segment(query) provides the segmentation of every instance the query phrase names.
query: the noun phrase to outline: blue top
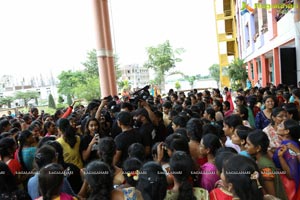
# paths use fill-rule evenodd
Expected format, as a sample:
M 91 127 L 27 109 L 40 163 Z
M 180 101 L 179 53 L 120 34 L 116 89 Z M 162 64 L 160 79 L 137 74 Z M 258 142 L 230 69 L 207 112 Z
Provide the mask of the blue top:
M 240 151 L 239 154 L 247 157 L 251 158 L 251 157 L 246 150 L 242 150 L 244 151 Z
M 38 174 L 35 174 L 34 176 L 29 179 L 27 187 L 28 191 L 28 193 L 32 199 L 35 199 L 41 196 L 40 194 L 39 196 L 39 189 Z M 63 184 L 61 188 L 61 192 L 63 192 L 69 194 L 73 196 L 76 196 L 73 191 L 66 177 L 65 176 Z
M 34 158 L 36 151 L 36 147 L 29 147 L 27 148 L 23 148 L 22 151 L 22 156 L 24 163 L 26 167 L 29 171 L 33 169 L 33 164 Z
M 268 119 L 265 115 L 263 111 L 261 111 L 258 113 L 257 114 L 255 118 L 255 126 L 257 129 L 261 129 L 261 130 L 268 126 L 270 123 L 271 122 L 270 119 Z

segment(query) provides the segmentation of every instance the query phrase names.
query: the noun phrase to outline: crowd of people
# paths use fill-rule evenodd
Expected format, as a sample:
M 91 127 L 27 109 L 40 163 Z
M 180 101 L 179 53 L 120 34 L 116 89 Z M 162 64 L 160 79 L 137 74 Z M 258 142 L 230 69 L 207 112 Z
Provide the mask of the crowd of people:
M 222 91 L 215 89 L 202 91 L 192 90 L 187 93 L 170 90 L 167 96 L 163 98 L 159 95 L 154 98 L 150 95 L 146 98 L 105 98 L 101 100 L 94 99 L 86 107 L 75 101 L 66 109 L 57 110 L 54 116 L 32 107 L 28 113 L 12 115 L 3 115 L 0 120 L 0 200 L 25 200 L 29 199 L 46 200 L 54 199 L 69 200 L 73 199 L 154 200 L 192 200 L 196 199 L 229 200 L 233 199 L 248 200 L 276 199 L 287 200 L 300 200 L 300 148 L 299 144 L 300 132 L 299 118 L 300 110 L 300 88 L 281 84 L 276 87 L 255 87 L 247 90 L 239 89 L 233 99 L 230 89 L 226 88 Z

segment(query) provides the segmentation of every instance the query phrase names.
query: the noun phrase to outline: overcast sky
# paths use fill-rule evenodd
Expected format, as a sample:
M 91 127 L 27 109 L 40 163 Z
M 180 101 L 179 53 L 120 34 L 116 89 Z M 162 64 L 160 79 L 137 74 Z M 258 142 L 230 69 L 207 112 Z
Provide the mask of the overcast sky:
M 84 68 L 80 63 L 85 61 L 87 52 L 95 47 L 94 17 L 91 0 L 0 0 L 0 23 L 1 27 L 0 38 L 0 76 L 7 74 L 27 76 L 52 73 L 57 76 L 62 70 Z M 214 15 L 213 6 L 213 1 L 191 0 L 110 0 L 110 6 L 114 49 L 119 56 L 121 65 L 134 63 L 143 64 L 145 60 L 145 47 L 154 46 L 169 39 L 173 48 L 183 48 L 187 51 L 182 55 L 183 62 L 177 64 L 178 69 L 187 74 L 207 74 L 209 66 L 218 62 Z

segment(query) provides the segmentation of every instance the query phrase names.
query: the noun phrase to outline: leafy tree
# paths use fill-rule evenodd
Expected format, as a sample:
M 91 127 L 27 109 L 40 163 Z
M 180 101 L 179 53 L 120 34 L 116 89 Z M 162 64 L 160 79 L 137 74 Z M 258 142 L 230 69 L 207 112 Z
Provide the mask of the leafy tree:
M 55 109 L 56 109 L 56 107 L 54 99 L 52 94 L 50 93 L 48 97 L 48 107 Z
M 85 69 L 85 73 L 86 72 L 90 75 L 94 76 L 99 77 L 99 72 L 98 68 L 97 55 L 96 49 L 94 49 L 88 52 L 87 53 L 87 60 L 81 64 L 84 65 Z
M 181 87 L 181 85 L 178 80 L 177 82 L 176 80 L 175 85 L 176 90 L 179 90 Z
M 211 76 L 217 83 L 217 85 L 219 85 L 220 79 L 220 66 L 217 64 L 213 64 L 213 65 L 209 67 L 209 71 Z
M 175 67 L 175 63 L 180 61 L 182 60 L 176 56 L 179 55 L 185 51 L 181 48 L 173 50 L 172 46 L 171 46 L 169 41 L 168 40 L 162 44 L 160 44 L 156 47 L 150 47 L 146 48 L 147 53 L 148 55 L 148 59 L 144 65 L 146 68 L 150 68 L 155 70 L 156 74 L 156 78 L 155 79 L 162 90 L 164 90 L 165 82 L 165 73 L 169 71 L 170 69 Z
M 241 85 L 244 89 L 246 86 L 246 81 L 248 77 L 248 74 L 245 67 L 245 63 L 243 59 L 237 58 L 232 61 L 228 67 L 228 74 L 232 82 L 236 85 L 241 84 Z
M 10 107 L 11 109 L 11 103 L 13 102 L 14 98 L 10 96 L 8 96 L 0 98 L 0 105 L 2 106 L 3 105 L 7 105 L 9 109 Z
M 77 86 L 74 90 L 74 93 L 77 98 L 86 99 L 87 101 L 91 101 L 93 99 L 97 99 L 101 97 L 100 92 L 100 84 L 98 79 L 92 77 L 88 77 L 87 80 L 88 84 L 81 84 Z
M 24 92 L 19 91 L 17 92 L 16 93 L 14 98 L 17 99 L 22 99 L 24 102 L 26 108 L 28 106 L 28 102 L 33 99 L 38 98 L 40 96 L 38 92 L 34 91 L 30 91 Z
M 87 84 L 86 77 L 87 77 L 87 73 L 84 73 L 84 71 L 75 71 L 67 70 L 69 71 L 64 71 L 60 73 L 58 77 L 59 81 L 58 88 L 58 93 L 65 95 L 69 95 L 73 96 L 75 88 L 82 84 Z

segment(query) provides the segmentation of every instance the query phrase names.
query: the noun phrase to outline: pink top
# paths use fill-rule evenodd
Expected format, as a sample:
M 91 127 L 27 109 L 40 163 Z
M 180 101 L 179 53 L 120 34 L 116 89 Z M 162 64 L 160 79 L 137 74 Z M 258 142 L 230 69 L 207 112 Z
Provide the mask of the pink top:
M 278 136 L 276 131 L 272 125 L 270 123 L 268 126 L 263 129 L 263 133 L 264 131 L 268 137 L 270 142 L 269 147 L 269 149 L 276 148 L 277 148 L 281 145 L 281 141 Z
M 201 187 L 209 191 L 209 192 L 213 189 L 214 189 L 215 184 L 220 178 L 217 173 L 217 169 L 215 165 L 207 162 L 208 163 L 206 163 L 200 167 L 200 187 Z

